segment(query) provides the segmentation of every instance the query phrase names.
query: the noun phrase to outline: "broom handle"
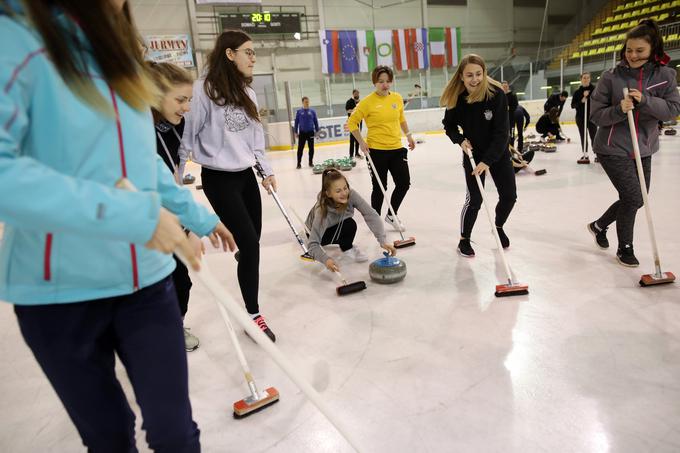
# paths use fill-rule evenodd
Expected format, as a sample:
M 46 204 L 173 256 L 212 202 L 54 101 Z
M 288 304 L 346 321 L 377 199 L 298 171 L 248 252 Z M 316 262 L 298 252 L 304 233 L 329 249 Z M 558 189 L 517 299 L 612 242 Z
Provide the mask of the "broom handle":
M 584 140 L 584 156 L 588 157 L 589 134 L 589 130 L 588 126 L 589 122 L 589 116 L 588 107 L 589 103 L 590 93 L 585 100 L 584 124 L 583 128 Z
M 277 205 L 284 217 L 292 231 L 298 243 L 302 249 L 305 254 L 308 254 L 308 250 L 304 242 L 299 236 L 289 216 L 279 198 L 277 193 L 273 187 L 270 189 L 270 193 L 274 199 Z M 264 171 L 258 161 L 255 166 L 255 170 L 264 181 L 265 177 Z
M 405 238 L 401 230 L 401 223 L 394 210 L 387 196 L 386 191 L 381 182 L 374 163 L 370 155 L 370 152 L 364 154 L 366 155 L 368 165 L 370 162 L 370 168 L 373 174 L 377 181 L 384 198 L 387 203 L 389 211 L 400 227 L 398 231 L 401 237 L 402 241 L 406 239 Z
M 260 397 L 259 392 L 253 378 L 246 359 L 243 353 L 241 346 L 227 312 L 223 305 L 216 301 L 219 310 L 226 326 L 231 340 L 233 344 L 239 362 L 243 370 L 246 381 L 253 397 L 257 401 Z
M 650 238 L 652 244 L 656 275 L 657 279 L 662 277 L 659 253 L 657 244 L 649 199 L 647 191 L 647 187 L 640 152 L 636 128 L 632 110 L 627 112 L 627 117 L 633 146 L 639 181 L 643 199 Z M 628 97 L 628 88 L 623 88 L 624 97 Z
M 250 336 L 254 340 L 262 347 L 287 375 L 293 381 L 354 449 L 358 453 L 365 451 L 359 448 L 359 443 L 350 435 L 343 422 L 335 416 L 330 408 L 318 392 L 305 380 L 271 340 L 254 324 L 252 320 L 224 289 L 214 276 L 205 260 L 201 264 L 201 271 L 195 273 L 182 254 L 177 254 L 180 259 L 197 279 L 207 287 L 219 304 L 226 308 L 229 312 Z
M 507 277 L 509 285 L 513 285 L 512 274 L 503 249 L 491 212 L 486 200 L 485 191 L 479 175 L 475 174 L 475 178 L 481 194 L 482 202 L 485 208 L 495 241 L 499 250 L 501 258 Z M 477 167 L 471 151 L 466 152 L 473 169 Z

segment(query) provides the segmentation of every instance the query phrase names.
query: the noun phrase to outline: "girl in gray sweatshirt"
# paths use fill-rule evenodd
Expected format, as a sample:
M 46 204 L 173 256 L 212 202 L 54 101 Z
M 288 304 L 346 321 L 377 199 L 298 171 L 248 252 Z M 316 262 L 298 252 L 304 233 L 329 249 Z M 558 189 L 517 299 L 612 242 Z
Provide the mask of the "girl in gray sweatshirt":
M 321 246 L 331 244 L 339 244 L 344 256 L 357 262 L 364 262 L 368 260 L 367 256 L 353 244 L 357 229 L 357 225 L 353 218 L 355 208 L 362 214 L 366 223 L 382 248 L 389 252 L 392 256 L 396 254 L 396 249 L 386 241 L 386 237 L 382 222 L 376 211 L 355 191 L 350 189 L 348 181 L 340 171 L 333 169 L 323 171 L 322 178 L 322 189 L 318 195 L 317 202 L 309 213 L 305 223 L 308 233 L 308 249 L 314 259 L 324 264 L 330 271 L 339 271 L 338 265 L 327 255 Z
M 644 175 L 648 188 L 651 175 L 651 155 L 659 150 L 659 137 L 658 122 L 674 119 L 680 112 L 680 96 L 677 89 L 676 71 L 666 66 L 670 59 L 664 52 L 662 39 L 657 26 L 653 20 L 642 20 L 639 25 L 629 31 L 620 53 L 621 61 L 614 69 L 603 73 L 591 98 L 591 121 L 599 126 L 593 146 L 600 162 L 619 195 L 619 199 L 610 206 L 599 219 L 587 225 L 598 246 L 604 249 L 609 246 L 606 234 L 608 226 L 616 221 L 618 242 L 617 259 L 623 266 L 636 267 L 639 263 L 633 252 L 633 235 L 636 212 L 643 204 L 631 139 L 631 135 L 627 120 L 627 112 L 632 111 L 634 116 Z M 624 99 L 623 88 L 629 88 L 629 95 Z

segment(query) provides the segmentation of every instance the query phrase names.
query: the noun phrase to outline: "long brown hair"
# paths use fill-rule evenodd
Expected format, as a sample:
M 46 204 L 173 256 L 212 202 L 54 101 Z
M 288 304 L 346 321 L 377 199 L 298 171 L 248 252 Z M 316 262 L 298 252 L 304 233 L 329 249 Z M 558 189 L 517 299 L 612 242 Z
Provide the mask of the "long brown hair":
M 483 79 L 478 89 L 467 97 L 467 104 L 488 100 L 492 98 L 498 90 L 502 90 L 502 85 L 497 81 L 488 76 L 487 69 L 484 59 L 480 56 L 475 54 L 468 54 L 463 57 L 454 75 L 447 84 L 440 98 L 440 105 L 448 109 L 455 108 L 461 94 L 465 91 L 465 87 L 462 78 L 465 67 L 469 64 L 475 64 L 481 66 L 483 71 Z
M 325 219 L 329 207 L 335 207 L 335 201 L 327 195 L 327 192 L 333 183 L 341 179 L 344 180 L 347 185 L 348 189 L 350 189 L 349 183 L 343 173 L 335 169 L 326 169 L 322 175 L 322 187 L 317 198 L 317 206 L 319 207 L 322 219 Z
M 143 62 L 138 37 L 127 2 L 121 11 L 117 11 L 110 0 L 89 0 L 85 2 L 77 2 L 66 0 L 23 0 L 29 19 L 41 36 L 48 55 L 62 78 L 73 92 L 95 108 L 106 111 L 111 111 L 110 105 L 95 87 L 86 69 L 86 54 L 89 53 L 96 63 L 103 78 L 127 104 L 138 110 L 146 109 L 155 102 L 156 96 L 155 86 L 143 70 Z M 74 21 L 60 21 L 55 14 L 55 8 Z M 77 33 L 78 26 L 87 38 L 85 45 L 78 40 Z M 88 44 L 92 50 L 84 48 Z
M 255 104 L 246 91 L 246 87 L 252 83 L 252 78 L 244 76 L 238 69 L 235 63 L 226 58 L 226 49 L 235 50 L 245 43 L 252 40 L 250 36 L 241 30 L 226 30 L 217 37 L 215 45 L 208 57 L 208 69 L 205 79 L 204 89 L 207 96 L 215 103 L 220 106 L 231 105 L 243 108 L 248 115 L 254 120 L 259 121 L 259 115 Z
M 160 98 L 157 105 L 159 105 L 163 102 L 163 98 L 175 87 L 179 85 L 193 85 L 193 78 L 189 72 L 182 68 L 173 64 L 163 62 L 159 63 L 148 61 L 146 64 L 147 70 L 160 92 Z M 152 111 L 154 123 L 159 123 L 163 118 L 161 113 L 153 106 Z
M 627 43 L 629 39 L 637 39 L 641 38 L 648 42 L 651 46 L 650 59 L 648 60 L 658 63 L 664 60 L 665 55 L 663 47 L 663 39 L 660 33 L 657 23 L 652 19 L 644 19 L 639 22 L 638 25 L 628 31 L 625 38 L 619 55 L 621 60 L 625 60 L 626 49 Z

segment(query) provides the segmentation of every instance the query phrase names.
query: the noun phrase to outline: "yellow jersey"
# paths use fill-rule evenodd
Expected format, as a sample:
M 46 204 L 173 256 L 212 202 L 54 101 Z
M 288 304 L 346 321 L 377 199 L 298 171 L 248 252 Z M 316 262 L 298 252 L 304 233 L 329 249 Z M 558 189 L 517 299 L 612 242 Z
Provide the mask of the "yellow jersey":
M 359 122 L 365 121 L 368 129 L 367 140 L 368 148 L 383 150 L 391 150 L 404 148 L 401 141 L 401 123 L 405 122 L 403 97 L 399 94 L 392 92 L 385 96 L 381 96 L 373 92 L 358 103 L 348 122 L 349 132 L 359 129 Z

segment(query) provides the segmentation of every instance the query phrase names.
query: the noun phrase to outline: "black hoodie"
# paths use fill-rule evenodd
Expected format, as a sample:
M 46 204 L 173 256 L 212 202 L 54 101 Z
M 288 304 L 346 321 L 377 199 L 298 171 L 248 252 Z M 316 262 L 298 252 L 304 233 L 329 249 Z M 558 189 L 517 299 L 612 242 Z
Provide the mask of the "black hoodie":
M 509 133 L 509 118 L 506 94 L 499 88 L 492 86 L 491 89 L 495 91 L 494 95 L 488 100 L 467 104 L 467 92 L 461 93 L 455 108 L 445 110 L 445 116 L 442 122 L 446 133 L 453 142 L 460 145 L 466 138 L 471 143 L 473 150 L 473 156 L 477 163 L 483 162 L 490 166 L 505 156 L 510 156 L 508 149 Z
M 581 85 L 572 95 L 571 107 L 576 110 L 576 118 L 584 118 L 585 108 L 585 103 L 581 102 L 584 95 L 584 91 L 588 91 L 590 96 L 594 92 L 595 88 L 592 84 L 585 87 Z M 588 116 L 590 116 L 590 98 L 588 101 Z

